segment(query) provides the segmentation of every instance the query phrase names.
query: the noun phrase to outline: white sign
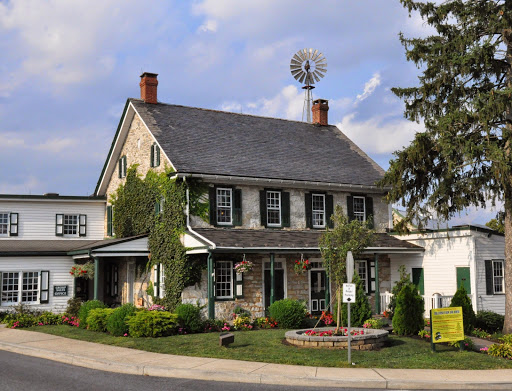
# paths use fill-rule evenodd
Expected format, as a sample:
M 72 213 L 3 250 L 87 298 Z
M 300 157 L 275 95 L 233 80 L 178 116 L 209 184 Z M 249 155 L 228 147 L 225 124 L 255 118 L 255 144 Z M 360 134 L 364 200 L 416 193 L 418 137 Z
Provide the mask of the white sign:
M 343 303 L 353 303 L 355 302 L 356 292 L 356 284 L 350 283 L 344 283 L 343 286 Z

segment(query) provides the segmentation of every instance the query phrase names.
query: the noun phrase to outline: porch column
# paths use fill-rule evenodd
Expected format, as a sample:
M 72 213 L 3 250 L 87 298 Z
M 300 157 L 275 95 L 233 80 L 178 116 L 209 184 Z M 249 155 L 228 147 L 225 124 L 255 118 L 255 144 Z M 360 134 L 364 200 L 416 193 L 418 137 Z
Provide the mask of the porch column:
M 378 254 L 374 254 L 375 272 L 375 296 L 376 314 L 380 314 L 381 313 L 380 302 L 380 288 L 379 283 L 380 285 L 379 277 L 378 258 Z
M 95 266 L 94 274 L 94 300 L 99 300 L 99 296 L 98 292 L 99 288 L 99 275 L 100 271 L 99 262 L 99 258 L 97 257 L 93 257 L 94 261 L 94 268 Z
M 272 252 L 270 255 L 270 274 L 271 278 L 270 297 L 270 304 L 271 306 L 274 302 L 275 298 L 275 287 L 274 268 L 275 267 L 274 260 L 274 255 Z
M 215 298 L 214 292 L 215 286 L 214 277 L 214 273 L 213 256 L 210 252 L 207 259 L 207 273 L 208 275 L 207 280 L 208 302 L 208 319 L 215 319 Z

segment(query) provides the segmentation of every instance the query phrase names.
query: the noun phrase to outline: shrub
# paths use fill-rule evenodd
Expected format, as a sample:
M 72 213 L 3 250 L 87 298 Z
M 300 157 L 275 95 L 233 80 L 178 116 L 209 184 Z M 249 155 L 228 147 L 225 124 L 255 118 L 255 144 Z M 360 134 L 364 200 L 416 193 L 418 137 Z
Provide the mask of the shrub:
M 180 327 L 186 329 L 188 332 L 195 333 L 202 331 L 203 327 L 203 323 L 201 319 L 200 311 L 200 307 L 192 304 L 180 304 L 176 307 L 174 312 L 177 316 L 178 323 Z
M 430 332 L 424 329 L 423 329 L 419 331 L 418 334 L 421 338 L 425 338 L 430 339 L 430 334 L 429 334 Z
M 396 305 L 396 301 L 397 297 L 401 290 L 405 285 L 411 284 L 410 274 L 406 273 L 405 265 L 401 265 L 398 269 L 399 275 L 400 275 L 399 280 L 395 282 L 391 292 L 393 295 L 390 300 L 389 306 L 389 314 L 391 318 L 394 316 Z
M 133 337 L 158 337 L 170 335 L 175 332 L 177 325 L 177 315 L 161 311 L 137 311 L 134 315 L 128 318 L 126 322 L 129 327 L 129 334 Z
M 512 345 L 512 334 L 505 334 L 498 338 L 502 343 L 504 343 Z
M 123 336 L 128 333 L 129 329 L 127 323 L 126 324 L 127 317 L 131 316 L 135 313 L 136 309 L 134 305 L 129 303 L 115 309 L 108 319 L 106 325 L 106 330 L 111 334 L 115 336 Z
M 267 329 L 276 328 L 278 327 L 278 323 L 272 318 L 266 317 L 260 317 L 255 320 L 255 323 L 258 328 L 263 329 Z
M 268 309 L 270 317 L 276 320 L 281 327 L 286 328 L 297 328 L 299 327 L 307 312 L 306 307 L 303 303 L 296 300 L 288 299 L 282 299 L 284 300 L 279 300 L 270 305 Z
M 380 329 L 386 325 L 387 323 L 384 321 L 380 319 L 375 318 L 371 318 L 364 321 L 363 326 L 363 327 L 367 328 L 376 329 Z
M 411 283 L 403 286 L 397 297 L 395 312 L 392 320 L 393 330 L 397 335 L 416 335 L 424 326 L 423 314 L 424 312 L 424 303 L 423 299 L 419 294 L 416 286 Z
M 476 314 L 474 327 L 484 330 L 491 334 L 497 331 L 501 331 L 503 329 L 504 321 L 504 316 L 500 314 L 490 311 L 481 311 Z
M 451 302 L 450 307 L 462 307 L 464 329 L 464 333 L 469 335 L 473 329 L 475 324 L 475 316 L 471 302 L 471 299 L 468 297 L 467 292 L 462 284 L 461 285 L 453 297 Z
M 80 308 L 78 312 L 78 317 L 80 321 L 80 328 L 84 328 L 84 330 L 87 326 L 87 317 L 89 313 L 90 310 L 97 308 L 105 308 L 106 306 L 101 301 L 97 300 L 91 300 L 93 301 L 88 301 L 83 303 Z
M 221 320 L 212 319 L 208 319 L 203 322 L 203 330 L 205 333 L 212 332 L 217 332 L 221 331 L 222 327 L 223 327 L 225 322 Z
M 108 319 L 112 313 L 113 313 L 114 309 L 108 308 L 95 308 L 90 310 L 88 314 L 86 319 L 87 329 L 92 331 L 105 332 Z
M 75 297 L 70 299 L 67 302 L 66 314 L 70 316 L 77 317 L 81 306 L 83 302 L 80 298 Z
M 7 323 L 7 327 L 12 328 L 18 328 L 31 327 L 37 324 L 36 321 L 37 317 L 31 314 L 23 313 L 19 314 L 13 314 L 9 315 L 6 317 Z
M 372 312 L 364 286 L 362 281 L 357 273 L 354 273 L 352 283 L 356 284 L 356 301 L 353 303 L 351 303 L 351 326 L 358 327 L 363 326 L 365 320 L 372 317 Z M 342 308 L 342 323 L 348 324 L 348 305 L 343 303 Z
M 491 335 L 486 331 L 479 328 L 475 328 L 474 330 L 473 328 L 471 335 L 480 338 L 487 339 L 491 338 Z
M 50 312 L 43 312 L 36 320 L 36 324 L 41 325 L 57 325 L 62 324 L 62 316 L 60 315 L 54 314 Z
M 471 338 L 466 336 L 462 342 L 465 350 L 473 350 L 474 344 Z M 451 341 L 447 343 L 450 346 L 460 348 L 460 345 L 461 341 Z
M 500 357 L 510 359 L 512 359 L 512 345 L 508 343 L 503 343 L 505 344 L 494 344 L 490 346 L 488 350 L 488 354 L 495 357 Z
M 234 321 L 234 326 L 236 330 L 252 330 L 253 328 L 250 317 L 243 315 L 239 315 Z

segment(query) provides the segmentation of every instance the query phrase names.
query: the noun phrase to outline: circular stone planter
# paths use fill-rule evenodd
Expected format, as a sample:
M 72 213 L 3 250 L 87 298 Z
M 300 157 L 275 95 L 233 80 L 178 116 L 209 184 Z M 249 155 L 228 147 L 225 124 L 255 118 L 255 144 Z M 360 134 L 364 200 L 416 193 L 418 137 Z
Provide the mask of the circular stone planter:
M 308 336 L 304 334 L 307 331 L 312 329 L 303 329 L 301 330 L 294 330 L 286 332 L 285 337 L 288 343 L 301 347 L 312 348 L 348 349 L 348 336 Z M 376 329 L 351 328 L 351 330 L 359 331 L 364 330 L 364 335 L 359 335 L 351 336 L 351 345 L 352 349 L 363 350 L 373 350 L 384 346 L 388 338 L 388 331 Z M 319 332 L 333 330 L 332 326 L 323 328 L 316 328 L 315 331 Z

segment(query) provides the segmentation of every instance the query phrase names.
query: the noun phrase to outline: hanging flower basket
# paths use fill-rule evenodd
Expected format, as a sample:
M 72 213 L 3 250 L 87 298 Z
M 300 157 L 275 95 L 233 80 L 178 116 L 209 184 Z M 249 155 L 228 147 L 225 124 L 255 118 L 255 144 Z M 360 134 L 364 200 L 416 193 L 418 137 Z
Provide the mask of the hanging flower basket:
M 234 268 L 236 273 L 239 274 L 245 273 L 251 271 L 253 268 L 253 263 L 244 259 L 240 262 L 236 264 L 235 264 Z
M 311 269 L 311 265 L 308 259 L 304 260 L 301 256 L 301 259 L 295 261 L 294 268 L 296 274 L 303 274 L 307 272 L 307 271 Z
M 94 263 L 90 262 L 88 262 L 82 265 L 74 265 L 71 269 L 69 273 L 76 278 L 80 278 L 79 277 L 87 279 L 93 279 L 94 277 L 95 270 Z

